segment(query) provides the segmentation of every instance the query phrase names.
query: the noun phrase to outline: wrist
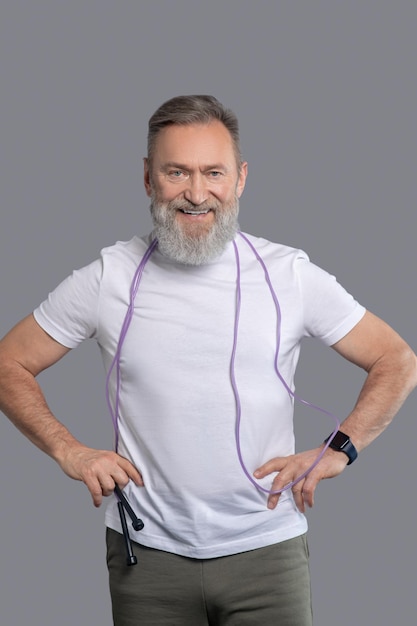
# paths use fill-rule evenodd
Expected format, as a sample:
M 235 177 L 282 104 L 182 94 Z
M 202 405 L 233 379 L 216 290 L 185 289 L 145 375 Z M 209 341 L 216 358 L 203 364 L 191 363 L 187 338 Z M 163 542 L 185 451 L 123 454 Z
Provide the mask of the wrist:
M 329 448 L 330 448 L 347 456 L 348 460 L 347 465 L 352 464 L 356 459 L 358 455 L 357 449 L 351 441 L 349 436 L 341 431 L 339 430 L 335 433 L 334 433 L 325 439 L 324 443 L 328 443 L 330 439 Z
M 74 454 L 78 453 L 86 447 L 76 439 L 67 431 L 56 437 L 53 444 L 50 448 L 49 453 L 52 458 L 61 466 Z

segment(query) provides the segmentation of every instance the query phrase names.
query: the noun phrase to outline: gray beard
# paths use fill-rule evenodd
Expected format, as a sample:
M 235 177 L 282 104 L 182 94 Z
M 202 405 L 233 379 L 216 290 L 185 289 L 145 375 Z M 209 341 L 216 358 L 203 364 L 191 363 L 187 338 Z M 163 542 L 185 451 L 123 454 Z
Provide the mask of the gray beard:
M 176 214 L 179 209 L 191 210 L 197 208 L 186 200 L 176 200 L 166 203 L 158 203 L 154 195 L 151 199 L 150 209 L 154 226 L 153 235 L 158 239 L 158 248 L 163 255 L 178 263 L 195 266 L 206 264 L 218 257 L 223 253 L 228 243 L 234 239 L 239 228 L 238 220 L 239 202 L 237 197 L 229 205 L 223 205 L 217 201 L 210 201 L 198 206 L 198 210 L 212 209 L 214 213 L 214 221 L 208 228 L 203 225 L 191 224 L 188 232 L 176 221 Z

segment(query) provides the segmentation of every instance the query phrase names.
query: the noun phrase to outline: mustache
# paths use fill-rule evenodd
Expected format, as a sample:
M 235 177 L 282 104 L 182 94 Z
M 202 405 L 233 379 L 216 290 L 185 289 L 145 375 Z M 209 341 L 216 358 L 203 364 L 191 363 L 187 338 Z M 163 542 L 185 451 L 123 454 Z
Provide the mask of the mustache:
M 196 205 L 189 201 L 185 199 L 181 198 L 176 198 L 166 204 L 166 209 L 174 211 L 181 210 L 190 211 L 198 209 L 202 211 L 211 210 L 215 211 L 221 208 L 221 203 L 213 199 L 208 200 L 200 204 Z

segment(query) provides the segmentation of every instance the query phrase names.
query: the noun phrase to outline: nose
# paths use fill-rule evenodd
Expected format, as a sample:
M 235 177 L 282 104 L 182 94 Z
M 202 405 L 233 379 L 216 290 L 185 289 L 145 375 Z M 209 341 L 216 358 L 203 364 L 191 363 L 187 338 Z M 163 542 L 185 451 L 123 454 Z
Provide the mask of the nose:
M 209 195 L 205 178 L 202 174 L 194 174 L 189 177 L 186 188 L 184 194 L 185 199 L 195 205 L 199 205 L 206 201 Z

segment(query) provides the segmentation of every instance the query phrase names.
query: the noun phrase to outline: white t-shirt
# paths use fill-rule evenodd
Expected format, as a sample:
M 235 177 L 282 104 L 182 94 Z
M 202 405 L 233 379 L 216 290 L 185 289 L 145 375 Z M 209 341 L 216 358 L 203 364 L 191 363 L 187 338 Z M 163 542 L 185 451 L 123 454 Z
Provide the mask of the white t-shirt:
M 230 378 L 234 372 L 241 406 L 240 442 L 244 463 L 250 473 L 270 458 L 289 455 L 294 451 L 293 400 L 273 369 L 277 338 L 277 311 L 262 267 L 245 240 L 238 235 L 235 241 L 239 253 L 241 302 L 234 369 L 231 373 L 237 294 L 237 262 L 232 242 L 217 260 L 195 268 L 172 262 L 155 249 L 146 265 L 135 300 L 133 317 L 121 351 L 121 380 L 119 418 L 119 453 L 131 460 L 143 475 L 145 487 L 139 489 L 130 483 L 124 492 L 146 527 L 138 533 L 129 526 L 132 539 L 144 545 L 195 558 L 211 558 L 258 548 L 298 536 L 307 530 L 306 518 L 295 507 L 290 490 L 282 495 L 278 507 L 272 511 L 266 508 L 267 495 L 251 484 L 239 463 L 235 438 L 237 408 Z M 72 349 L 88 337 L 97 340 L 107 372 L 113 359 L 128 306 L 131 280 L 152 239 L 136 237 L 103 250 L 99 259 L 68 277 L 33 314 L 44 330 L 63 345 Z M 281 311 L 279 371 L 292 390 L 302 337 L 315 335 L 330 346 L 343 337 L 358 323 L 365 311 L 330 275 L 311 263 L 304 252 L 247 235 L 266 265 Z M 116 499 L 111 498 L 106 513 L 106 525 L 121 532 Z M 115 380 L 112 376 L 109 392 L 115 405 Z M 271 477 L 259 483 L 270 488 Z

